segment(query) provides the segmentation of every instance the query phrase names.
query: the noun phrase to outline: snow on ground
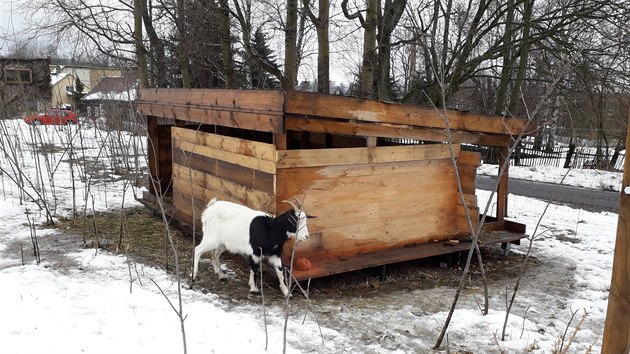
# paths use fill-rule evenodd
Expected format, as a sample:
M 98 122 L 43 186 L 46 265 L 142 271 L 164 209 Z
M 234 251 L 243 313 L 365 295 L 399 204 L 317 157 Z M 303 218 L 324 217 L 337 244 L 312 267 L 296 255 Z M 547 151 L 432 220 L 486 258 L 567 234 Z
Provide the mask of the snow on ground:
M 549 166 L 510 166 L 509 171 L 510 178 L 520 179 L 551 183 L 562 184 L 601 190 L 616 191 L 620 191 L 622 180 L 622 174 L 619 172 L 612 172 L 590 169 L 567 169 Z M 478 170 L 478 174 L 493 176 L 498 176 L 498 166 L 484 164 Z
M 94 127 L 69 128 L 29 127 L 19 120 L 1 122 L 3 141 L 0 217 L 3 221 L 0 225 L 0 341 L 4 352 L 37 353 L 172 353 L 183 352 L 181 328 L 175 312 L 160 291 L 160 287 L 177 308 L 177 282 L 173 275 L 156 268 L 139 264 L 131 272 L 126 257 L 89 249 L 63 250 L 65 262 L 49 261 L 45 252 L 38 266 L 32 256 L 30 219 L 34 220 L 37 237 L 43 242 L 59 236 L 65 231 L 44 227 L 45 217 L 33 201 L 47 199 L 62 216 L 70 214 L 74 200 L 81 208 L 87 204 L 89 210 L 106 210 L 122 206 L 129 207 L 140 205 L 134 198 L 142 190 L 109 180 L 93 178 L 89 190 L 84 183 L 92 165 L 74 163 L 72 179 L 67 149 L 53 150 L 44 165 L 55 171 L 42 179 L 36 178 L 36 149 L 44 145 L 66 146 L 70 138 L 83 161 L 101 161 L 98 168 L 121 171 L 120 160 L 131 161 L 133 156 L 117 155 L 112 138 L 137 146 L 145 140 L 128 134 L 106 133 Z M 570 333 L 585 311 L 588 315 L 571 345 L 571 352 L 583 352 L 593 344 L 593 351 L 600 350 L 613 254 L 617 215 L 613 213 L 593 213 L 564 206 L 550 205 L 535 235 L 531 260 L 544 265 L 543 269 L 525 278 L 509 321 L 507 341 L 495 342 L 494 335 L 499 336 L 505 315 L 503 291 L 499 288 L 492 297 L 490 314 L 481 317 L 471 294 L 465 291 L 448 331 L 450 348 L 481 353 L 498 351 L 499 346 L 511 353 L 528 352 L 551 353 L 564 332 L 572 312 L 577 311 Z M 289 319 L 288 352 L 428 352 L 433 345 L 446 316 L 455 289 L 437 288 L 403 294 L 409 304 L 379 307 L 369 314 L 361 310 L 333 313 L 339 322 L 321 328 L 326 344 L 321 344 L 320 329 L 310 315 L 302 325 L 303 314 L 292 312 Z M 265 352 L 265 327 L 260 306 L 230 307 L 216 295 L 181 289 L 188 353 L 281 352 L 283 344 L 284 311 L 281 304 L 271 304 L 267 309 L 269 346 Z M 538 200 L 511 195 L 509 208 L 511 217 L 527 226 L 532 234 L 547 203 Z M 563 183 L 595 188 L 605 185 L 620 185 L 621 174 L 574 170 Z M 539 167 L 510 169 L 515 177 L 559 183 L 566 170 Z M 393 336 L 389 343 L 357 340 L 356 329 L 380 325 Z M 33 186 L 46 189 L 39 195 L 27 184 L 28 195 L 21 196 L 10 175 L 18 166 Z M 426 296 L 441 299 L 430 309 L 417 300 Z M 478 190 L 480 206 L 489 198 L 489 192 Z M 497 175 L 493 167 L 483 165 L 479 172 Z M 514 252 L 525 253 L 529 242 L 523 242 Z M 140 164 L 129 169 L 144 168 L 147 164 L 140 159 Z M 21 251 L 29 255 L 23 265 Z M 505 286 L 513 287 L 513 279 L 508 279 Z M 11 146 L 18 146 L 19 150 L 6 150 Z

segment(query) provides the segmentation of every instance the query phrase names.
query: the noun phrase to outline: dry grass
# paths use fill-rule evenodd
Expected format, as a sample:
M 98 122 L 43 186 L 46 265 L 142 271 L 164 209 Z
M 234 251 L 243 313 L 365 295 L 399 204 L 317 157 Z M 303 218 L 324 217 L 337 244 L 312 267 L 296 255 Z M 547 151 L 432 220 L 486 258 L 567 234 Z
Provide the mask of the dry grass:
M 59 227 L 70 231 L 82 236 L 87 242 L 86 247 L 92 247 L 97 244 L 102 248 L 117 253 L 124 253 L 126 249 L 131 256 L 137 260 L 153 265 L 166 268 L 170 270 L 173 263 L 173 259 L 170 248 L 167 244 L 166 233 L 162 220 L 152 214 L 150 209 L 139 207 L 120 211 L 106 212 L 101 212 L 84 217 L 78 216 L 76 220 L 68 219 L 60 220 Z M 179 230 L 172 230 L 180 259 L 183 264 L 190 262 L 192 250 L 192 239 L 184 235 Z

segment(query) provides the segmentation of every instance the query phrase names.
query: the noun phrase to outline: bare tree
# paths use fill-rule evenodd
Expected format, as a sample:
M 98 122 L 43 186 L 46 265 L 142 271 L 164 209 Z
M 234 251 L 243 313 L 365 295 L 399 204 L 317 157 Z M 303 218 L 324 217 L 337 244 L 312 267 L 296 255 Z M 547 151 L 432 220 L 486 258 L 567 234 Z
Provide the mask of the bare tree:
M 376 63 L 376 33 L 378 17 L 378 12 L 379 4 L 378 0 L 366 0 L 365 18 L 360 10 L 356 10 L 354 13 L 350 13 L 348 6 L 348 0 L 343 0 L 341 5 L 344 14 L 347 19 L 352 20 L 358 19 L 362 28 L 364 29 L 362 63 L 360 70 L 360 76 L 359 80 L 360 90 L 360 97 L 365 98 L 372 98 L 374 93 L 374 79 Z
M 304 10 L 315 27 L 317 34 L 318 51 L 317 56 L 317 92 L 330 93 L 330 51 L 329 28 L 329 24 L 330 0 L 319 0 L 318 5 L 319 12 L 317 17 L 315 16 L 311 8 L 310 0 L 302 0 L 304 8 Z

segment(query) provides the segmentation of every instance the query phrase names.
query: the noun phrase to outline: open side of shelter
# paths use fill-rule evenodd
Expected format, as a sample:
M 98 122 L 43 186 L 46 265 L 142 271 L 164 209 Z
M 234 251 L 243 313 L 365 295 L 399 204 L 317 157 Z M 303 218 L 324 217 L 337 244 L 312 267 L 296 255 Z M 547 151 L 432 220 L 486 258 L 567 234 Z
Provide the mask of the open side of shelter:
M 503 161 L 507 157 L 513 137 L 526 129 L 527 120 L 329 95 L 296 91 L 204 89 L 142 89 L 138 103 L 139 110 L 147 116 L 149 140 L 149 166 L 151 177 L 156 182 L 145 196 L 146 201 L 165 193 L 172 193 L 173 214 L 182 223 L 200 229 L 200 215 L 209 200 L 214 197 L 239 203 L 273 214 L 285 211 L 289 207 L 281 201 L 295 197 L 303 201 L 304 209 L 317 217 L 309 222 L 310 239 L 296 245 L 295 259 L 307 259 L 293 271 L 299 280 L 469 249 L 471 236 L 468 214 L 473 227 L 477 228 L 479 217 L 475 185 L 476 171 L 481 162 L 479 153 L 463 151 L 461 144 L 478 144 L 499 147 Z M 480 244 L 517 242 L 525 236 L 525 226 L 507 219 L 507 172 L 498 180 L 496 217 L 486 219 Z M 463 197 L 458 193 L 458 178 L 461 184 Z

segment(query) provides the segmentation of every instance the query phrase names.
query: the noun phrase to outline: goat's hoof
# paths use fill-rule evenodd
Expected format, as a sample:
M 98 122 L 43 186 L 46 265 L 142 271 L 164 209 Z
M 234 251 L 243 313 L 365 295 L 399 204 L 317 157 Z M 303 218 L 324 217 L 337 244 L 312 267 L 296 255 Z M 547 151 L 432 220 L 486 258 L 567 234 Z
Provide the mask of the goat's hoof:
M 228 277 L 225 275 L 220 275 L 219 278 L 219 280 L 224 282 L 227 281 Z
M 250 290 L 249 293 L 252 294 L 259 295 L 262 293 L 257 289 L 253 289 L 255 290 Z

